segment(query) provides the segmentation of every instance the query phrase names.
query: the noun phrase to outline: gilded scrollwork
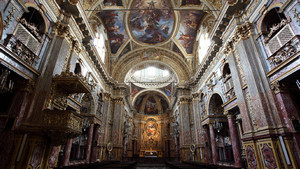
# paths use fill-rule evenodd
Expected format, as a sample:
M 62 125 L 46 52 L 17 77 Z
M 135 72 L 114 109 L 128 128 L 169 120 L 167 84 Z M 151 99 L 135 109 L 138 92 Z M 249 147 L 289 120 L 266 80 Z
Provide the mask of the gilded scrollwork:
M 236 44 L 241 40 L 243 40 L 247 39 L 251 36 L 253 35 L 253 27 L 251 23 L 249 22 L 247 22 L 243 24 L 238 26 L 235 31 L 232 37 L 228 41 L 225 45 L 224 50 L 223 48 L 223 53 L 227 55 L 231 53 L 235 48 Z
M 294 16 L 294 17 L 297 21 L 300 27 L 300 12 L 298 12 L 296 8 L 293 10 L 292 9 Z
M 293 56 L 299 51 L 300 47 L 299 48 L 300 44 L 299 39 L 297 36 L 296 38 L 294 38 L 288 42 L 276 52 L 270 56 L 267 60 L 269 61 L 271 68 L 275 68 L 276 67 L 286 60 Z
M 55 23 L 53 29 L 53 34 L 58 37 L 63 38 L 68 37 L 66 36 L 70 34 L 70 29 L 68 25 L 59 21 Z
M 192 98 L 190 97 L 181 97 L 179 100 L 178 104 L 187 104 L 191 102 L 192 100 Z

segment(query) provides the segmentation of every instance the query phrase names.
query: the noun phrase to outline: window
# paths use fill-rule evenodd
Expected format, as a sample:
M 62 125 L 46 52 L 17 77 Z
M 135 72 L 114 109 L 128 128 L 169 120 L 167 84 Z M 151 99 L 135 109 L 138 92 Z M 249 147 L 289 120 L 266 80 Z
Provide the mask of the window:
M 102 33 L 96 33 L 96 39 L 95 37 L 93 44 L 94 42 L 94 46 L 95 46 L 100 57 L 103 63 L 105 63 L 105 51 L 106 53 L 105 45 L 105 41 L 104 37 Z

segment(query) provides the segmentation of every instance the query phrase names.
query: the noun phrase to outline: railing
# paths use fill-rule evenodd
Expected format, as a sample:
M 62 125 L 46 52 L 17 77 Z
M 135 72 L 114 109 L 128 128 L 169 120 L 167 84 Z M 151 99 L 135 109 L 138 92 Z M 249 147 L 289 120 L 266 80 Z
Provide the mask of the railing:
M 5 46 L 14 53 L 21 59 L 31 66 L 34 67 L 37 65 L 40 58 L 38 56 L 42 46 L 42 41 L 37 39 L 34 35 L 30 32 L 20 23 L 19 23 L 16 28 L 13 34 L 8 35 L 4 43 Z
M 288 23 L 286 22 L 284 23 L 287 25 L 279 27 L 281 29 L 274 35 L 272 35 L 272 37 L 266 41 L 265 40 L 266 45 L 269 50 L 269 55 L 272 55 L 277 51 L 289 41 L 294 37 L 294 33 L 292 29 Z
M 231 77 L 231 75 L 229 75 L 225 77 L 224 82 L 224 93 L 227 100 L 229 100 L 235 96 L 235 92 L 233 86 L 233 81 Z
M 281 48 L 280 48 L 267 58 L 268 61 L 272 69 L 278 66 L 285 61 L 296 54 L 300 49 L 300 36 L 295 36 L 292 38 L 283 45 L 282 44 Z

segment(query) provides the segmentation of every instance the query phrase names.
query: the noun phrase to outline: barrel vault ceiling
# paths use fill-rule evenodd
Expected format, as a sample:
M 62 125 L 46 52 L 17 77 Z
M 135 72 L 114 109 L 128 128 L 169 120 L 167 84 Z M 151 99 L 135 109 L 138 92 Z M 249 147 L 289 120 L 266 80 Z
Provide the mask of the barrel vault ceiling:
M 179 63 L 184 66 L 190 67 L 192 59 L 196 54 L 196 49 L 199 43 L 197 38 L 202 26 L 211 31 L 219 12 L 222 7 L 222 0 L 211 0 L 207 1 L 201 0 L 102 0 L 98 1 L 94 0 L 82 0 L 81 2 L 84 8 L 92 26 L 96 32 L 97 27 L 103 25 L 106 38 L 106 48 L 113 66 L 118 65 L 120 61 L 124 62 L 129 55 L 133 55 L 138 53 L 142 60 L 159 60 L 160 55 L 163 53 L 170 58 L 175 57 Z M 151 55 L 146 52 L 150 47 L 162 52 L 156 54 L 151 53 Z M 185 72 L 189 74 L 190 69 Z

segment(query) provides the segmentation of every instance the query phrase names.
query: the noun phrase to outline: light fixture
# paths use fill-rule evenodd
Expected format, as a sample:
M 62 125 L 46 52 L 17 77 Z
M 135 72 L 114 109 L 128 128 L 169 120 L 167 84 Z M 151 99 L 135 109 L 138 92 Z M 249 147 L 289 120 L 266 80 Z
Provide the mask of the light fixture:
M 217 121 L 216 120 L 213 126 L 215 130 L 216 128 L 217 132 L 220 132 L 222 130 L 223 126 L 221 122 Z

